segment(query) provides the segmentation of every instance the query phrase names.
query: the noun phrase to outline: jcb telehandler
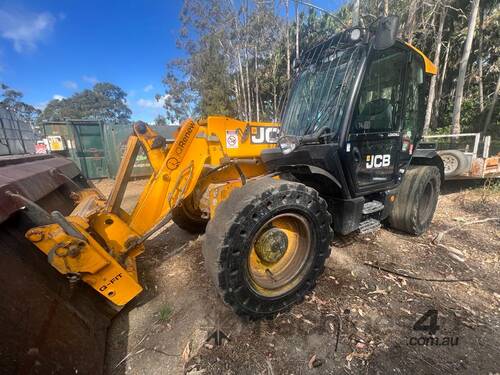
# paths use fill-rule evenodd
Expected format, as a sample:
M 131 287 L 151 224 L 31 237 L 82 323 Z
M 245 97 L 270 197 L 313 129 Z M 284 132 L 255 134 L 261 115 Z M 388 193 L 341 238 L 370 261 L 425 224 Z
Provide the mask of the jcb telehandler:
M 203 121 L 185 120 L 172 144 L 168 144 L 144 123 L 135 123 L 113 190 L 108 200 L 91 188 L 74 192 L 78 205 L 67 218 L 57 212 L 49 213 L 13 191 L 12 198 L 23 200 L 30 218 L 40 224 L 26 233 L 27 238 L 46 254 L 51 265 L 74 282 L 81 279 L 116 306 L 123 306 L 141 292 L 135 259 L 144 249 L 145 240 L 171 220 L 189 231 L 204 232 L 203 252 L 207 269 L 222 298 L 239 314 L 256 318 L 275 314 L 302 300 L 324 269 L 334 231 L 342 234 L 373 231 L 385 223 L 395 229 L 416 235 L 426 230 L 433 216 L 443 175 L 443 163 L 434 152 L 416 149 L 422 130 L 428 79 L 437 68 L 417 49 L 396 39 L 397 17 L 385 17 L 368 29 L 352 28 L 335 35 L 302 55 L 283 112 L 281 124 L 242 122 L 222 117 L 210 117 Z M 154 171 L 131 214 L 120 208 L 127 182 L 140 147 L 146 154 Z

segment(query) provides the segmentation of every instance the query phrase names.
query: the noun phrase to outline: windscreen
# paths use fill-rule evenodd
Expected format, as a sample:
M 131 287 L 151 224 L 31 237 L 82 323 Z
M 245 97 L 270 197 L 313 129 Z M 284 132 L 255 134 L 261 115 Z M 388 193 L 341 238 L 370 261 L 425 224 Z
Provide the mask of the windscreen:
M 282 134 L 299 136 L 313 133 L 325 127 L 329 129 L 331 133 L 337 133 L 345 108 L 346 100 L 361 59 L 362 48 L 360 45 L 342 50 L 334 50 L 329 54 L 318 52 L 299 72 L 292 86 L 282 117 Z

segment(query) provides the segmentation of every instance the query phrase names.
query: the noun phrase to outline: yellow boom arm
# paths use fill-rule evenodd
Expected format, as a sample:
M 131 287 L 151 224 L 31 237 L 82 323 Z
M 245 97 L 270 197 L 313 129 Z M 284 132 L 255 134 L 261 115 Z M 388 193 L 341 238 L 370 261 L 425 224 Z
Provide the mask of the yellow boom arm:
M 196 207 L 208 217 L 213 215 L 219 202 L 225 199 L 233 188 L 241 186 L 248 179 L 265 174 L 265 169 L 260 159 L 262 149 L 274 147 L 276 135 L 279 130 L 275 123 L 247 123 L 224 117 L 211 117 L 203 121 L 186 120 L 180 127 L 173 143 L 169 144 L 144 123 L 134 123 L 134 132 L 129 138 L 112 192 L 107 200 L 95 190 L 88 189 L 78 192 L 77 205 L 71 214 L 65 218 L 53 214 L 54 223 L 33 228 L 26 233 L 26 237 L 48 256 L 48 260 L 53 267 L 73 280 L 81 279 L 116 305 L 123 306 L 142 291 L 137 275 L 135 258 L 144 251 L 144 242 L 148 237 L 171 219 L 171 211 L 189 195 Z M 121 205 L 136 157 L 142 147 L 154 171 L 130 216 L 122 209 Z

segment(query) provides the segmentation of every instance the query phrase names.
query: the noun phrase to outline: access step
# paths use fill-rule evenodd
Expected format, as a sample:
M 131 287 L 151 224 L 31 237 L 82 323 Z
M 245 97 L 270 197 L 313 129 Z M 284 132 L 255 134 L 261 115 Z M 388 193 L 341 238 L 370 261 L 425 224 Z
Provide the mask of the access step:
M 380 211 L 384 208 L 384 204 L 378 201 L 374 200 L 375 201 L 371 201 L 364 203 L 362 211 L 363 214 L 366 215 L 374 213 Z
M 365 234 L 370 233 L 376 231 L 381 228 L 381 224 L 380 221 L 372 218 L 370 218 L 360 223 L 359 228 L 358 228 L 361 234 Z

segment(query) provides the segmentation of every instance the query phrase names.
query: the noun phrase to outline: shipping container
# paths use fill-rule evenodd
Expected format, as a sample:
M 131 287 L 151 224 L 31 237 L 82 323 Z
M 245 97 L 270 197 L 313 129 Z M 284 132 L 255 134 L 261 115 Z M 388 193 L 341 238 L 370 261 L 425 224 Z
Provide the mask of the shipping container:
M 101 122 L 90 120 L 68 120 L 59 122 L 43 122 L 43 130 L 48 142 L 50 152 L 55 153 L 71 158 L 78 166 L 86 178 L 91 179 L 108 178 L 108 172 L 102 134 L 103 134 L 103 126 Z
M 132 134 L 132 123 L 102 123 L 98 121 L 86 120 L 68 120 L 60 122 L 43 122 L 44 133 L 49 145 L 56 146 L 51 151 L 70 158 L 77 164 L 85 177 L 89 179 L 110 178 L 115 178 L 124 151 L 126 147 L 128 137 Z M 131 177 L 148 177 L 152 171 L 145 154 L 141 152 L 138 156 Z M 177 126 L 152 126 L 153 129 L 168 140 L 172 139 Z
M 126 148 L 128 138 L 132 133 L 132 124 L 119 124 L 104 124 L 104 142 L 107 153 L 107 159 L 109 175 L 110 178 L 115 178 L 118 170 L 121 159 Z M 136 159 L 132 173 L 132 177 L 144 177 L 149 176 L 152 172 L 150 165 L 144 152 L 141 150 Z M 164 137 L 168 141 L 172 141 L 174 132 L 177 130 L 177 126 L 168 125 L 166 126 L 150 126 L 153 130 Z

